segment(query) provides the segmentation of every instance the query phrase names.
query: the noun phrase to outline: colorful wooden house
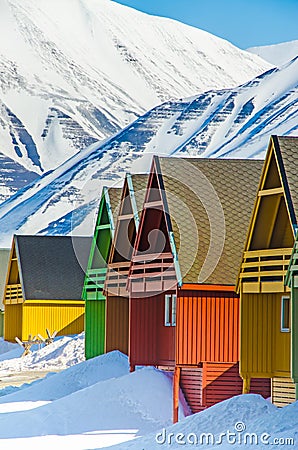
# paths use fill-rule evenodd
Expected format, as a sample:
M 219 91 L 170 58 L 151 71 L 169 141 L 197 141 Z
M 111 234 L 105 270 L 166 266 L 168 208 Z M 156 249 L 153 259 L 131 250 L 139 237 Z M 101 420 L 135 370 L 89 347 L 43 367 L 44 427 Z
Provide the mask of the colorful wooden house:
M 288 300 L 289 306 L 287 313 L 282 317 L 283 325 L 289 330 L 291 335 L 290 368 L 290 377 L 292 378 L 286 380 L 288 385 L 290 383 L 291 387 L 290 398 L 290 402 L 294 401 L 294 395 L 291 381 L 295 386 L 295 400 L 298 400 L 298 338 L 297 334 L 298 330 L 298 304 L 297 306 L 298 298 L 298 235 L 296 232 L 296 237 L 290 261 L 286 278 L 286 284 L 291 290 L 291 298 Z M 283 395 L 286 396 L 286 389 L 284 389 Z
M 127 174 L 124 184 L 121 199 L 121 203 L 115 229 L 115 233 L 110 253 L 105 286 L 105 293 L 107 298 L 106 321 L 106 352 L 117 349 L 128 355 L 129 327 L 129 298 L 127 290 L 127 278 L 139 223 L 139 216 L 142 209 L 148 180 L 148 175 L 137 174 L 133 175 Z
M 82 296 L 85 301 L 85 358 L 89 359 L 104 353 L 105 347 L 106 297 L 103 293 L 103 289 L 107 268 L 107 263 L 110 251 L 112 238 L 114 233 L 115 223 L 120 202 L 122 188 L 108 188 L 104 187 L 102 193 L 93 237 L 90 252 Z
M 282 406 L 294 400 L 295 396 L 294 384 L 291 379 L 291 335 L 290 312 L 290 290 L 285 284 L 285 278 L 294 242 L 294 238 L 297 227 L 298 207 L 298 179 L 297 175 L 298 157 L 298 138 L 271 136 L 252 217 L 249 227 L 238 281 L 238 291 L 240 295 L 241 312 L 240 329 L 240 374 L 243 379 L 243 393 L 250 392 L 251 379 L 260 377 L 272 379 L 272 402 L 278 406 Z
M 81 298 L 82 289 L 91 241 L 90 238 L 80 237 L 15 235 L 13 239 L 8 268 L 4 298 L 5 311 L 4 320 L 4 340 L 14 341 L 16 336 L 22 340 L 28 340 L 29 333 L 33 336 L 38 334 L 45 335 L 46 327 L 52 332 L 57 331 L 59 335 L 68 335 L 82 332 L 84 328 L 84 302 Z
M 150 365 L 174 371 L 174 421 L 178 419 L 178 402 L 179 384 L 193 413 L 228 397 L 241 393 L 242 383 L 239 373 L 239 298 L 235 292 L 235 284 L 245 240 L 245 236 L 253 206 L 262 166 L 262 161 L 244 160 L 165 158 L 154 157 L 134 252 L 130 269 L 128 286 L 130 297 L 130 334 L 129 357 L 132 371 L 138 365 Z M 255 391 L 270 396 L 269 384 L 260 382 L 255 385 Z
M 10 249 L 9 249 L 4 248 L 0 249 L 0 336 L 3 336 L 4 324 L 4 308 L 3 299 L 5 287 L 7 271 L 9 259 L 10 251 Z

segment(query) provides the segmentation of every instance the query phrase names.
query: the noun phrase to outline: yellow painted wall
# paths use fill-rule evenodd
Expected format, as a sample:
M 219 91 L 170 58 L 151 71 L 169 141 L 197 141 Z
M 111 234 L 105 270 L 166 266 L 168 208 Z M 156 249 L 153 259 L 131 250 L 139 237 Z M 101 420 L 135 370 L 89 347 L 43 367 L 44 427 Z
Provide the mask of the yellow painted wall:
M 290 376 L 290 332 L 280 332 L 281 318 L 281 298 L 283 294 L 267 293 L 242 293 L 240 303 L 241 326 L 240 329 L 240 374 L 243 378 L 258 377 Z
M 29 334 L 35 335 L 40 334 L 44 337 L 46 328 L 48 328 L 51 333 L 56 330 L 59 335 L 77 334 L 84 330 L 84 304 L 77 305 L 75 304 L 62 304 L 32 303 L 26 304 L 26 301 L 23 305 L 23 339 L 27 339 Z
M 15 305 L 6 305 L 5 310 L 5 339 L 14 341 L 16 335 L 22 340 L 28 340 L 29 333 L 33 336 L 39 334 L 46 337 L 46 327 L 51 333 L 56 330 L 59 335 L 77 334 L 84 330 L 84 303 L 72 304 L 70 300 L 67 304 L 45 302 L 39 303 L 37 301 Z
M 5 305 L 4 324 L 4 340 L 15 342 L 15 337 L 22 338 L 22 304 L 14 304 L 12 305 Z

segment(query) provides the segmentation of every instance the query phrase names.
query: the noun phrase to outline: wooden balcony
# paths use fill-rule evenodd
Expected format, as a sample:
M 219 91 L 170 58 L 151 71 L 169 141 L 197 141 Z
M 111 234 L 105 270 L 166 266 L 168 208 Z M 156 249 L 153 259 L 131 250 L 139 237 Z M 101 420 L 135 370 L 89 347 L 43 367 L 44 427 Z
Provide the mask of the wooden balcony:
M 176 289 L 177 281 L 172 253 L 164 253 L 160 254 L 137 255 L 133 257 L 131 270 L 129 276 L 129 288 L 131 295 L 137 294 L 140 295 L 146 295 L 146 293 L 161 293 L 172 289 Z
M 126 262 L 121 262 L 109 264 L 106 278 L 105 287 L 105 291 L 108 295 L 113 296 L 117 296 L 128 297 L 127 284 L 128 276 L 130 265 L 130 261 L 124 261 Z
M 87 271 L 87 275 L 85 283 L 84 289 L 89 290 L 93 289 L 103 290 L 107 271 L 107 268 L 101 268 L 99 269 L 90 269 Z
M 23 303 L 24 300 L 23 297 L 22 289 L 21 284 L 10 284 L 12 285 L 7 285 L 5 291 L 5 304 L 9 305 L 10 304 L 16 304 Z
M 244 255 L 240 273 L 240 282 L 242 285 L 242 292 L 246 293 L 271 292 L 284 292 L 288 289 L 285 287 L 285 279 L 289 263 L 292 250 L 291 248 L 281 248 L 279 249 L 268 249 L 244 252 Z

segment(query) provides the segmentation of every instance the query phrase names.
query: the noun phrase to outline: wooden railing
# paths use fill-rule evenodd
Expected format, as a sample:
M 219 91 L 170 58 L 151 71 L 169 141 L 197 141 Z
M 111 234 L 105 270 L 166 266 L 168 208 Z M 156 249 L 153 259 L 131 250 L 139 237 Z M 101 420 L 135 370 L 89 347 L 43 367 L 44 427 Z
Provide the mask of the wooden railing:
M 137 292 L 141 293 L 152 292 L 164 292 L 170 289 L 175 289 L 177 282 L 172 253 L 163 253 L 161 254 L 138 255 L 133 257 L 132 264 L 129 276 L 129 289 L 132 294 Z
M 240 282 L 245 285 L 245 290 L 249 291 L 249 284 L 252 288 L 252 291 L 262 291 L 263 286 L 270 291 L 277 289 L 277 291 L 284 290 L 285 278 L 289 263 L 292 250 L 291 248 L 281 248 L 279 249 L 268 249 L 244 252 L 243 263 L 242 261 L 240 276 Z
M 130 261 L 126 261 L 122 262 L 109 264 L 106 279 L 105 286 L 105 290 L 108 295 L 121 296 L 127 297 L 128 295 L 127 288 L 127 284 L 128 276 L 130 265 Z
M 89 269 L 87 272 L 87 284 L 85 281 L 85 289 L 92 288 L 103 289 L 107 271 L 107 268 L 102 268 L 98 269 Z
M 7 285 L 5 291 L 5 303 L 8 304 L 14 304 L 23 303 L 23 296 L 21 284 L 13 284 L 11 285 Z

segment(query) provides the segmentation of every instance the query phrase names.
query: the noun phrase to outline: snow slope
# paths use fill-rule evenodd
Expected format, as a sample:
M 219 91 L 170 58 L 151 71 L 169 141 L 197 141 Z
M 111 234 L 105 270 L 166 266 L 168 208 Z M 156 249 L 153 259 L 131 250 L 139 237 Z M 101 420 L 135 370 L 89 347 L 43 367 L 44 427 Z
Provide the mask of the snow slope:
M 247 51 L 259 56 L 275 66 L 281 66 L 294 58 L 298 55 L 298 40 L 290 41 L 273 45 L 252 47 L 247 49 Z
M 44 176 L 0 205 L 0 246 L 10 246 L 12 233 L 70 234 L 74 229 L 76 233 L 90 235 L 93 230 L 93 222 L 100 195 L 101 186 L 120 183 L 126 171 L 141 171 L 148 170 L 152 154 L 180 156 L 241 157 L 263 157 L 271 134 L 286 135 L 298 134 L 298 57 L 280 69 L 273 69 L 249 82 L 232 89 L 212 90 L 194 97 L 167 102 L 154 108 L 112 137 L 103 142 L 94 144 L 73 157 L 50 173 Z
M 247 448 L 262 449 L 274 448 L 279 449 L 296 448 L 298 441 L 298 402 L 280 409 L 265 400 L 260 396 L 252 394 L 246 394 L 229 399 L 195 415 L 189 417 L 168 428 L 139 439 L 125 444 L 125 450 L 137 450 L 144 449 L 148 450 L 167 449 L 177 450 L 183 448 L 198 448 L 203 449 L 218 448 L 222 450 Z M 207 432 L 215 439 L 207 444 L 206 439 Z M 124 445 L 112 446 L 112 450 L 124 450 Z M 256 434 L 251 442 L 249 437 L 245 437 L 245 433 Z M 284 439 L 293 439 L 293 443 L 285 444 Z M 199 443 L 195 443 L 197 438 Z
M 24 186 L 32 177 L 54 168 L 83 148 L 118 131 L 147 110 L 160 103 L 171 98 L 191 95 L 209 89 L 231 87 L 248 80 L 272 66 L 258 57 L 235 47 L 231 44 L 206 32 L 171 20 L 148 15 L 108 0 L 2 0 L 0 6 L 0 160 L 6 167 L 0 166 L 0 178 L 7 178 L 7 183 L 2 189 L 0 183 L 0 194 L 6 197 L 17 188 Z M 11 176 L 16 186 L 10 181 Z

